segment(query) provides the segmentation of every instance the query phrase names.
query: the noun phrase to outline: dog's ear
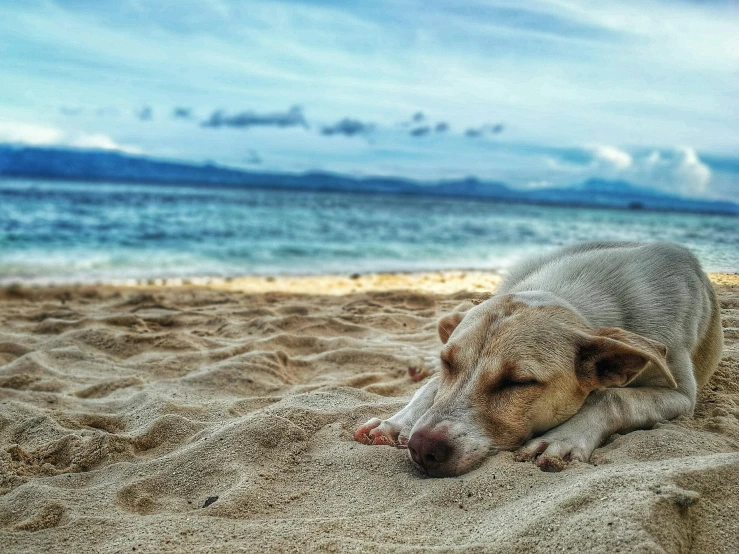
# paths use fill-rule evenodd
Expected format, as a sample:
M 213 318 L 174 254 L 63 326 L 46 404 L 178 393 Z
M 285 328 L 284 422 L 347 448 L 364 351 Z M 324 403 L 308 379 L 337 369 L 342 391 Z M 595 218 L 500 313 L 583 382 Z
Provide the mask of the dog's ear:
M 454 312 L 441 318 L 438 323 L 438 333 L 442 342 L 446 344 L 450 336 L 465 316 L 463 312 Z
M 659 369 L 671 388 L 677 388 L 676 383 L 666 364 L 666 346 L 660 342 L 617 328 L 602 328 L 581 335 L 575 366 L 577 377 L 586 389 L 590 389 L 628 385 L 632 381 L 641 373 L 650 361 Z
M 462 320 L 469 310 L 480 303 L 473 300 L 467 300 L 456 307 L 453 312 L 441 318 L 438 324 L 438 333 L 441 340 L 444 344 L 446 344 L 450 336 Z
M 444 344 L 446 344 L 450 336 L 462 320 L 468 311 L 481 303 L 480 301 L 472 300 L 466 300 L 457 306 L 453 311 L 453 312 L 441 318 L 438 324 L 438 333 L 441 340 Z

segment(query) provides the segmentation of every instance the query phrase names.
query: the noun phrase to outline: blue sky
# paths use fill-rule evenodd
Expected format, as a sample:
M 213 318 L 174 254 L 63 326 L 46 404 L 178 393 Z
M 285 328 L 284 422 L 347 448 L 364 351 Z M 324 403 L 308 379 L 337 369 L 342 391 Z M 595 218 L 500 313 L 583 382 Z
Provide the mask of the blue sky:
M 473 175 L 523 188 L 574 184 L 591 177 L 625 180 L 687 195 L 739 200 L 739 8 L 736 1 L 573 1 L 431 0 L 319 1 L 133 0 L 65 1 L 0 0 L 0 142 L 104 148 L 197 162 L 208 161 L 267 171 L 327 170 L 355 174 L 380 174 L 435 179 Z

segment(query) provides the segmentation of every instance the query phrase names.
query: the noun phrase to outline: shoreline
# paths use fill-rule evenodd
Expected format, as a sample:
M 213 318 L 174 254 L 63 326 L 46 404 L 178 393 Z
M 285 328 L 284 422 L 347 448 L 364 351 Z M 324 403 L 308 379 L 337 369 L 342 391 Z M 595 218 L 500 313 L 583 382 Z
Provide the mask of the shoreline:
M 222 277 L 206 276 L 186 278 L 127 279 L 104 281 L 66 283 L 62 282 L 36 283 L 25 284 L 16 282 L 0 285 L 0 291 L 3 297 L 23 296 L 25 292 L 38 291 L 94 289 L 166 289 L 172 288 L 191 289 L 207 289 L 246 293 L 262 293 L 273 292 L 295 294 L 341 295 L 362 292 L 376 292 L 396 290 L 412 290 L 423 293 L 442 294 L 453 294 L 463 292 L 493 292 L 505 278 L 505 272 L 486 270 L 437 270 L 439 271 L 359 273 L 348 274 L 264 275 L 245 275 L 234 277 Z M 709 272 L 708 277 L 716 285 L 739 286 L 739 273 Z

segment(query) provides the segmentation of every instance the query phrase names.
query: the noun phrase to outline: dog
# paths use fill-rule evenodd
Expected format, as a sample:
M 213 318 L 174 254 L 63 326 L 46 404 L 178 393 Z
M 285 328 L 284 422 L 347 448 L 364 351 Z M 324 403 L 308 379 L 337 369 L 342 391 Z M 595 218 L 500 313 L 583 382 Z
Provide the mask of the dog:
M 456 476 L 470 471 L 490 453 L 518 449 L 516 460 L 535 462 L 542 470 L 559 471 L 572 461 L 588 462 L 594 449 L 613 433 L 648 428 L 661 421 L 693 413 L 698 389 L 707 382 L 719 364 L 723 343 L 719 304 L 712 286 L 692 252 L 671 243 L 593 242 L 567 247 L 519 265 L 511 271 L 495 295 L 476 305 L 467 302 L 437 323 L 442 346 L 437 371 L 402 410 L 386 420 L 373 418 L 356 430 L 355 440 L 367 444 L 406 447 L 414 464 L 431 477 Z

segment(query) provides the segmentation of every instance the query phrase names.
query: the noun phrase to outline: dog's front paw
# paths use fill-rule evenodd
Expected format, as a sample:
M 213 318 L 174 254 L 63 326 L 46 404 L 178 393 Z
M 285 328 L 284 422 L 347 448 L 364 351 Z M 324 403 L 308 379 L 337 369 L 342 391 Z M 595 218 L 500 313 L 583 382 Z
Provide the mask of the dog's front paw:
M 557 472 L 563 470 L 569 462 L 575 461 L 588 462 L 592 449 L 582 441 L 566 438 L 549 437 L 547 435 L 531 440 L 516 452 L 516 461 L 533 461 L 538 467 L 544 471 Z
M 408 438 L 401 435 L 401 427 L 392 423 L 387 420 L 382 420 L 378 418 L 372 418 L 367 422 L 356 430 L 354 434 L 355 440 L 363 444 L 372 445 L 404 446 L 407 442 Z

